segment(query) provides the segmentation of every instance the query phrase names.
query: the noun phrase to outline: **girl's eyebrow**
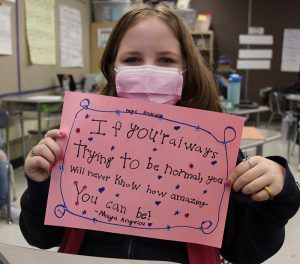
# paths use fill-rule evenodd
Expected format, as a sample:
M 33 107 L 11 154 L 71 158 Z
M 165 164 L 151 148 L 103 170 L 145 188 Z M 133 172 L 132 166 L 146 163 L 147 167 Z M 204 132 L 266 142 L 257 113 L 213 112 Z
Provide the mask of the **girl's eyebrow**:
M 172 51 L 162 51 L 157 54 L 162 55 L 167 55 L 171 56 L 180 57 L 180 54 L 177 53 Z
M 120 54 L 121 56 L 136 55 L 140 55 L 141 53 L 137 51 L 126 51 Z

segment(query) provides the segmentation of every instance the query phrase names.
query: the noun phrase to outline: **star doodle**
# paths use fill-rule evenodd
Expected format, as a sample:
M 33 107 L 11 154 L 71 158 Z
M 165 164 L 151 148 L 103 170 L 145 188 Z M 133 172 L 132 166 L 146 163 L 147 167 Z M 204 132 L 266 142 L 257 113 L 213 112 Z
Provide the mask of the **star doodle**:
M 174 214 L 175 215 L 179 215 L 180 213 L 180 211 L 176 210 Z
M 175 188 L 178 189 L 181 187 L 178 183 Z
M 85 119 L 87 119 L 91 116 L 88 114 L 87 114 L 85 115 Z
M 112 151 L 116 148 L 115 147 L 113 144 L 111 147 L 111 151 Z

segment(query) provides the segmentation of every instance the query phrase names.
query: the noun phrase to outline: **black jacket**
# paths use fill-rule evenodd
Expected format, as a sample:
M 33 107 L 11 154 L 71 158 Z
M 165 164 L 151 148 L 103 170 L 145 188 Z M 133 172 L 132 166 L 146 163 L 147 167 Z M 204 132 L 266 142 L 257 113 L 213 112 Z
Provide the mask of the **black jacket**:
M 272 201 L 258 202 L 253 201 L 250 197 L 238 192 L 231 192 L 225 228 L 221 252 L 222 256 L 233 263 L 250 264 L 261 263 L 276 253 L 280 248 L 284 241 L 285 232 L 284 228 L 288 221 L 297 211 L 300 205 L 300 192 L 296 184 L 293 176 L 288 167 L 287 161 L 282 157 L 267 157 L 282 165 L 286 170 L 286 181 L 282 192 L 275 197 Z M 95 231 L 87 231 L 86 236 L 79 254 L 106 257 L 172 261 L 180 263 L 188 263 L 187 256 L 187 252 L 185 243 L 139 237 Z M 58 246 L 62 239 L 65 229 L 66 228 L 54 226 L 44 226 L 44 221 L 49 184 L 50 180 L 40 183 L 35 182 L 27 178 L 28 186 L 21 199 L 21 206 L 22 210 L 20 218 L 20 228 L 27 242 L 31 245 L 44 249 Z M 239 162 L 243 157 L 240 152 L 238 160 Z

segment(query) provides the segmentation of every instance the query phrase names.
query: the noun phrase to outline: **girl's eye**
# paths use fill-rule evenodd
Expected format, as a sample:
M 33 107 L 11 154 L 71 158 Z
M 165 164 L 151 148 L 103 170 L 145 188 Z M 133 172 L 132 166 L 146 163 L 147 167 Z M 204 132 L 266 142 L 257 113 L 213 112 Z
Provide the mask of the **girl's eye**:
M 171 58 L 167 57 L 163 57 L 159 59 L 159 62 L 162 63 L 168 64 L 175 63 L 175 60 Z
M 128 64 L 134 63 L 138 63 L 142 60 L 140 58 L 136 57 L 128 57 L 130 58 L 126 58 L 124 61 L 124 63 L 130 63 Z

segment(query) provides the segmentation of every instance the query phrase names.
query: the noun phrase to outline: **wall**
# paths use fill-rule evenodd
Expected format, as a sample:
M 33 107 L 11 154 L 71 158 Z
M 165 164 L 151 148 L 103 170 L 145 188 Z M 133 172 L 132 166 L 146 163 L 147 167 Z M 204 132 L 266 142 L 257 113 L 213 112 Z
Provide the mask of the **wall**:
M 260 89 L 267 86 L 282 86 L 294 83 L 298 77 L 298 73 L 280 72 L 283 38 L 283 32 L 285 28 L 296 28 L 300 29 L 300 22 L 299 18 L 300 0 L 287 0 L 283 1 L 265 0 L 252 0 L 252 7 L 251 26 L 265 27 L 265 35 L 274 35 L 274 44 L 271 46 L 250 46 L 250 48 L 273 48 L 273 57 L 271 61 L 271 70 L 248 70 L 248 90 L 245 95 L 245 81 L 243 85 L 242 97 L 246 96 L 251 100 L 259 101 L 260 99 L 258 94 Z M 191 0 L 191 7 L 196 9 L 200 13 L 204 13 L 208 12 L 212 13 L 213 28 L 216 38 L 216 47 L 215 54 L 224 54 L 228 55 L 233 59 L 233 63 L 232 67 L 235 68 L 238 55 L 238 49 L 247 47 L 244 45 L 239 45 L 238 40 L 239 34 L 247 34 L 248 30 L 248 10 L 249 0 L 228 0 L 224 1 L 218 0 Z M 242 75 L 246 77 L 246 70 L 237 71 Z
M 55 22 L 56 44 L 56 65 L 52 66 L 32 65 L 29 61 L 29 51 L 26 39 L 25 28 L 25 0 L 18 0 L 14 3 L 2 0 L 0 0 L 0 3 L 4 5 L 10 5 L 12 9 L 12 16 L 11 20 L 12 26 L 12 45 L 13 55 L 0 55 L 0 98 L 11 95 L 17 95 L 25 93 L 39 93 L 44 92 L 49 93 L 50 90 L 56 87 L 58 83 L 56 74 L 65 72 L 73 74 L 75 81 L 80 82 L 86 73 L 90 73 L 90 35 L 91 13 L 91 0 L 55 0 Z M 69 68 L 64 68 L 60 67 L 60 49 L 59 45 L 60 41 L 59 24 L 59 5 L 65 5 L 80 10 L 82 23 L 83 45 L 83 67 Z M 12 120 L 10 130 L 10 135 L 11 159 L 15 159 L 22 156 L 21 134 L 19 124 L 19 120 Z M 25 120 L 25 131 L 37 128 L 37 122 Z M 34 113 L 26 113 L 26 116 L 32 117 Z M 5 132 L 4 137 L 5 140 Z
M 50 66 L 32 65 L 29 61 L 29 52 L 25 32 L 25 0 L 16 0 L 16 3 L 11 3 L 6 1 L 0 0 L 1 3 L 12 7 L 12 34 L 13 38 L 12 42 L 13 46 L 13 56 L 6 56 L 0 55 L 0 97 L 10 94 L 39 91 L 45 89 L 53 87 L 57 85 L 56 74 L 67 72 L 73 74 L 77 82 L 81 81 L 85 74 L 89 72 L 90 64 L 90 57 L 89 53 L 90 49 L 90 31 L 91 13 L 90 0 L 55 0 L 55 11 L 56 47 L 56 65 Z M 58 9 L 61 4 L 80 10 L 82 22 L 83 42 L 83 60 L 84 66 L 75 68 L 64 68 L 60 67 L 60 49 L 59 45 L 60 41 L 59 36 L 59 18 Z

